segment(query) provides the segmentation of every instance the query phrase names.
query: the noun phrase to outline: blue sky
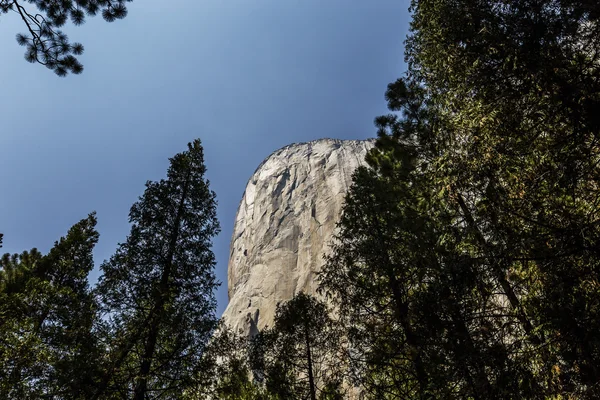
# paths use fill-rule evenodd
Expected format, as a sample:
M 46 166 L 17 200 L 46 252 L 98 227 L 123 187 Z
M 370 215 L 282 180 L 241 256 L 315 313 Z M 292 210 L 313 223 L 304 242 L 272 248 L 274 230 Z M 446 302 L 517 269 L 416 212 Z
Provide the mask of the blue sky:
M 3 252 L 17 252 L 34 247 L 46 252 L 68 228 L 94 210 L 98 212 L 100 240 L 94 252 L 97 265 L 110 256 L 129 231 L 127 217 L 130 206 L 143 191 L 145 181 L 161 179 L 165 175 L 169 157 L 186 148 L 186 143 L 196 138 L 202 139 L 212 189 L 217 193 L 221 233 L 214 241 L 218 278 L 224 283 L 217 294 L 219 315 L 227 304 L 226 275 L 230 240 L 235 213 L 247 181 L 259 163 L 273 151 L 288 144 L 321 138 L 360 139 L 374 137 L 373 118 L 386 112 L 384 96 L 386 85 L 404 73 L 403 46 L 409 23 L 408 0 L 180 0 L 176 1 L 136 0 L 129 4 L 129 14 L 126 19 L 109 24 L 97 16 L 80 27 L 67 26 L 64 30 L 72 40 L 82 42 L 87 49 L 81 59 L 85 67 L 83 75 L 60 78 L 41 66 L 23 61 L 24 48 L 17 45 L 14 34 L 25 31 L 15 15 L 0 15 L 0 89 L 1 124 L 0 131 L 0 231 L 5 234 Z M 99 273 L 96 269 L 90 279 L 94 283 Z

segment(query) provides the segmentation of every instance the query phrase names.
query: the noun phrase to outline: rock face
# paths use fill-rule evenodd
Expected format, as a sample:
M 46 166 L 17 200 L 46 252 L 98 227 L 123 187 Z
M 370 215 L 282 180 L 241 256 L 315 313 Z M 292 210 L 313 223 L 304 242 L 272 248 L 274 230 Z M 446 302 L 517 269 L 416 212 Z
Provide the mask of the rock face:
M 229 304 L 223 315 L 228 324 L 235 329 L 251 336 L 273 322 L 277 302 L 288 300 L 301 290 L 314 295 L 317 288 L 316 274 L 323 265 L 323 256 L 327 251 L 342 208 L 344 197 L 351 184 L 352 173 L 359 165 L 363 165 L 366 153 L 373 145 L 373 141 L 362 141 L 324 139 L 306 143 L 289 145 L 277 151 L 262 162 L 249 181 L 237 211 L 231 244 L 228 271 L 228 286 Z

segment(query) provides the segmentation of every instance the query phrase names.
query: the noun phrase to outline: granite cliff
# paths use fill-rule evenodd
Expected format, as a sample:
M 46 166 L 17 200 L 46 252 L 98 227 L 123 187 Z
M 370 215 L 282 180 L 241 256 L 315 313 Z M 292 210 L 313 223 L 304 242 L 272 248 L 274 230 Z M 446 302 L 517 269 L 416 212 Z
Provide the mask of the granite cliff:
M 363 165 L 366 153 L 373 145 L 373 141 L 323 139 L 306 143 L 289 145 L 275 152 L 263 161 L 249 180 L 237 211 L 231 243 L 228 270 L 228 288 L 229 302 L 223 316 L 229 325 L 237 330 L 250 335 L 272 323 L 277 303 L 287 300 L 300 291 L 314 294 L 317 288 L 315 277 L 323 264 L 323 255 L 327 252 L 343 203 L 344 197 L 352 181 L 352 174 L 359 165 Z

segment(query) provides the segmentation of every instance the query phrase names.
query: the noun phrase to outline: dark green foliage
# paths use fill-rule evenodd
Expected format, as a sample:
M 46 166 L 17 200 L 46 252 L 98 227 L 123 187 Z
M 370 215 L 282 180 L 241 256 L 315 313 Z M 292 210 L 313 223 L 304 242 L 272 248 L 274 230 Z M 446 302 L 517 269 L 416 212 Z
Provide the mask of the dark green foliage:
M 145 193 L 132 207 L 130 212 L 131 232 L 112 257 L 100 267 L 104 273 L 98 284 L 97 291 L 105 317 L 108 321 L 105 331 L 109 353 L 104 363 L 105 372 L 94 398 L 105 396 L 120 398 L 131 397 L 140 399 L 173 397 L 191 384 L 203 350 L 216 324 L 214 290 L 218 286 L 214 274 L 215 259 L 211 247 L 211 240 L 218 232 L 215 195 L 204 176 L 206 171 L 201 142 L 197 140 L 188 145 L 188 150 L 171 158 L 166 180 L 147 183 Z
M 341 383 L 343 371 L 340 355 L 341 345 L 339 332 L 330 316 L 325 304 L 310 296 L 300 292 L 286 303 L 278 305 L 273 327 L 260 332 L 253 340 L 251 347 L 251 366 L 258 380 L 263 381 L 268 392 L 280 399 L 301 399 L 334 398 L 342 393 Z
M 346 203 L 340 225 L 342 230 L 338 236 L 338 241 L 320 277 L 322 282 L 338 307 L 346 328 L 351 347 L 350 354 L 356 381 L 363 386 L 375 390 L 376 386 L 381 399 L 388 386 L 396 387 L 407 395 L 415 392 L 423 375 L 421 371 L 423 366 L 422 344 L 415 341 L 416 336 L 410 323 L 413 317 L 404 290 L 405 285 L 420 283 L 408 280 L 415 270 L 400 271 L 395 264 L 393 243 L 395 234 L 400 231 L 401 217 L 391 213 L 397 208 L 394 203 L 393 193 L 388 193 L 386 184 L 375 179 L 367 169 L 359 169 L 355 175 L 354 184 L 346 198 Z M 412 218 L 408 222 L 418 228 L 421 224 Z M 421 245 L 414 240 L 407 244 Z M 365 382 L 366 377 L 373 381 Z M 379 195 L 390 194 L 384 198 Z
M 436 138 L 454 149 L 444 149 L 439 158 L 445 166 L 438 172 L 464 200 L 461 210 L 472 234 L 479 237 L 473 244 L 489 259 L 493 258 L 498 275 L 505 275 L 518 301 L 510 299 L 520 324 L 530 343 L 546 347 L 541 380 L 548 393 L 573 393 L 580 398 L 598 391 L 600 364 L 600 343 L 596 334 L 600 326 L 598 279 L 599 212 L 597 199 L 600 120 L 597 111 L 600 107 L 600 9 L 596 2 L 543 0 L 516 2 L 486 1 L 422 1 L 414 3 L 413 33 L 409 41 L 407 56 L 413 62 L 409 79 L 426 84 L 445 131 Z M 509 286 L 503 284 L 502 291 L 510 298 Z
M 32 249 L 30 252 L 26 251 L 21 254 L 4 254 L 1 260 L 0 281 L 0 289 L 2 293 L 7 294 L 22 291 L 24 285 L 31 275 L 33 269 L 42 256 L 36 249 Z
M 405 77 L 389 85 L 386 97 L 393 114 L 377 118 L 379 137 L 377 148 L 368 156 L 370 168 L 357 171 L 344 211 L 336 244 L 322 275 L 323 286 L 340 308 L 354 352 L 352 356 L 355 377 L 373 398 L 593 398 L 598 389 L 600 308 L 598 285 L 599 246 L 598 153 L 600 82 L 600 12 L 595 1 L 484 1 L 414 0 L 412 5 L 413 17 L 406 55 L 410 70 Z
M 217 285 L 213 270 L 215 263 L 210 241 L 218 231 L 215 196 L 204 177 L 203 153 L 199 140 L 188 145 L 188 151 L 172 157 L 166 180 L 147 183 L 146 192 L 130 211 L 131 233 L 112 258 L 101 266 L 104 273 L 96 290 L 102 314 L 98 316 L 96 300 L 88 288 L 87 277 L 93 266 L 92 250 L 98 239 L 95 214 L 72 227 L 66 237 L 57 242 L 48 255 L 42 256 L 36 249 L 17 255 L 4 255 L 0 261 L 0 397 L 9 399 L 48 398 L 58 399 L 127 398 L 180 398 L 199 382 L 207 362 L 202 359 L 204 348 L 216 325 L 214 291 Z M 242 380 L 244 364 L 232 364 L 228 371 L 229 381 L 222 383 L 222 391 L 235 393 L 246 384 L 253 388 L 248 379 Z
M 258 383 L 251 378 L 249 359 L 248 339 L 234 333 L 224 324 L 220 324 L 203 353 L 202 360 L 195 377 L 195 386 L 185 391 L 185 398 L 192 400 L 267 400 L 276 398 L 267 393 Z
M 78 223 L 45 257 L 35 250 L 1 258 L 0 268 L 0 398 L 148 399 L 152 398 L 227 399 L 342 399 L 352 383 L 371 399 L 594 399 L 600 391 L 600 147 L 600 7 L 593 1 L 551 0 L 413 0 L 413 20 L 405 54 L 410 68 L 404 77 L 389 85 L 385 96 L 392 114 L 376 118 L 379 140 L 367 158 L 369 166 L 356 171 L 330 255 L 320 277 L 321 289 L 335 307 L 333 313 L 321 302 L 302 293 L 277 308 L 274 325 L 253 338 L 250 346 L 222 325 L 216 332 L 212 238 L 218 232 L 215 197 L 208 187 L 199 140 L 171 159 L 167 179 L 148 183 L 144 194 L 130 210 L 131 233 L 112 258 L 101 266 L 104 273 L 96 292 L 104 318 L 96 318 L 96 303 L 89 293 L 86 277 L 91 268 L 91 251 L 97 239 L 94 215 Z M 30 44 L 29 59 L 44 62 L 59 74 L 80 71 L 70 54 L 79 50 L 60 44 L 60 53 L 44 53 L 44 43 L 67 40 L 43 27 L 61 26 L 67 18 L 80 22 L 74 3 L 31 1 L 49 15 Z M 77 2 L 82 8 L 113 9 L 104 16 L 109 20 L 124 16 L 122 3 L 106 1 Z M 4 11 L 25 12 L 16 1 L 0 1 Z
M 27 33 L 17 35 L 17 42 L 21 45 L 26 47 L 25 58 L 28 62 L 36 62 L 46 66 L 60 76 L 64 76 L 70 72 L 77 74 L 83 72 L 83 67 L 76 56 L 83 54 L 83 46 L 79 43 L 71 43 L 66 35 L 59 29 L 69 21 L 75 25 L 84 24 L 86 16 L 94 16 L 99 13 L 108 22 L 124 18 L 127 14 L 125 3 L 132 0 L 0 0 L 0 14 L 6 14 L 13 11 L 23 21 L 27 29 Z
M 409 155 L 411 146 L 399 138 L 395 144 L 387 143 L 392 150 L 376 150 L 370 153 L 372 168 L 360 168 L 355 174 L 353 186 L 347 196 L 339 232 L 333 251 L 320 277 L 323 288 L 339 308 L 350 344 L 350 358 L 355 381 L 373 398 L 512 398 L 517 392 L 526 397 L 530 390 L 531 373 L 527 363 L 518 362 L 517 352 L 509 357 L 507 353 L 509 345 L 516 349 L 518 342 L 511 338 L 509 314 L 494 294 L 498 283 L 488 264 L 472 253 L 468 243 L 469 237 L 456 222 L 460 220 L 459 208 L 446 203 L 436 190 L 435 180 L 423 172 L 423 162 Z
M 0 373 L 0 397 L 10 399 L 41 398 L 71 399 L 88 398 L 92 391 L 95 368 L 94 360 L 98 357 L 98 350 L 92 332 L 96 316 L 95 303 L 88 287 L 87 276 L 93 266 L 92 251 L 98 239 L 98 234 L 95 229 L 96 219 L 93 213 L 88 218 L 81 221 L 70 229 L 66 237 L 55 243 L 48 255 L 42 256 L 36 249 L 17 255 L 4 255 L 0 263 Z

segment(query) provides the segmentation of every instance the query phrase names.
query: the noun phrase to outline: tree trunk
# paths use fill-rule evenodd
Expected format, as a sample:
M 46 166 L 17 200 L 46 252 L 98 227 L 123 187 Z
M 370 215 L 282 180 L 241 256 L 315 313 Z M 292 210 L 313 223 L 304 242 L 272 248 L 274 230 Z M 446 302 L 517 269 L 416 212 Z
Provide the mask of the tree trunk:
M 531 322 L 527 316 L 518 297 L 514 291 L 503 270 L 505 266 L 501 265 L 501 261 L 496 259 L 493 254 L 489 251 L 490 246 L 486 239 L 480 230 L 475 221 L 461 194 L 456 191 L 457 202 L 463 213 L 468 225 L 473 231 L 479 243 L 486 252 L 486 256 L 494 274 L 501 286 L 504 293 L 507 297 L 512 308 L 516 313 L 516 317 L 527 336 L 528 341 L 535 346 L 540 346 L 540 350 L 543 362 L 548 366 L 549 362 L 548 348 L 542 346 L 544 342 L 543 338 L 534 333 L 534 328 Z M 535 380 L 534 383 L 538 388 L 538 393 L 544 393 Z M 548 387 L 552 387 L 552 383 L 548 381 Z
M 308 367 L 308 372 L 310 391 L 311 400 L 316 400 L 316 391 L 313 373 L 312 357 L 311 355 L 309 335 L 307 324 L 305 324 L 305 335 L 306 347 Z
M 487 257 L 497 280 L 500 284 L 504 293 L 507 297 L 512 307 L 516 312 L 517 317 L 522 327 L 528 336 L 531 343 L 535 345 L 541 345 L 542 341 L 537 335 L 533 333 L 534 329 L 523 308 L 509 281 L 507 279 L 498 260 L 488 253 Z M 480 244 L 486 252 L 489 250 L 489 244 L 477 226 L 475 221 L 461 194 L 457 192 L 456 196 L 458 204 L 462 211 L 469 227 L 473 230 Z
M 144 352 L 142 356 L 138 377 L 134 392 L 133 400 L 144 400 L 147 391 L 148 377 L 152 364 L 160 331 L 160 327 L 169 290 L 169 284 L 175 251 L 177 244 L 185 200 L 187 195 L 190 177 L 190 172 L 188 171 L 182 192 L 181 198 L 179 203 L 172 233 L 170 239 L 169 248 L 158 291 L 155 296 L 155 305 L 151 311 L 150 320 L 150 329 L 144 347 Z
M 402 299 L 402 295 L 399 283 L 397 279 L 393 274 L 389 274 L 388 278 L 389 278 L 394 301 L 396 318 L 398 319 L 404 331 L 407 344 L 415 351 L 416 355 L 413 359 L 417 380 L 422 391 L 427 389 L 429 380 L 424 366 L 421 354 L 422 350 L 416 335 L 413 330 L 409 320 L 408 311 L 408 304 Z
M 475 400 L 492 398 L 492 388 L 485 371 L 480 352 L 475 347 L 470 333 L 465 323 L 464 319 L 455 306 L 454 299 L 451 299 L 452 303 L 450 306 L 453 320 L 456 325 L 456 329 L 457 335 L 463 345 L 458 347 L 458 351 L 464 350 L 464 356 L 468 356 L 473 362 L 475 373 L 471 374 L 468 367 L 468 362 L 459 361 L 460 367 L 466 375 L 472 387 L 472 393 Z
M 393 272 L 389 272 L 390 270 L 395 271 L 396 269 L 392 261 L 387 253 L 387 245 L 382 241 L 381 257 L 378 257 L 381 264 L 389 266 L 387 276 L 392 294 L 394 306 L 394 313 L 404 332 L 406 338 L 406 342 L 412 349 L 416 355 L 412 357 L 413 364 L 415 369 L 416 377 L 421 393 L 427 389 L 429 385 L 429 381 L 422 358 L 422 349 L 410 323 L 408 312 L 409 312 L 409 305 L 403 298 L 401 286 Z M 382 239 L 386 237 L 382 232 L 382 229 L 378 221 L 375 221 L 375 229 L 378 235 Z

